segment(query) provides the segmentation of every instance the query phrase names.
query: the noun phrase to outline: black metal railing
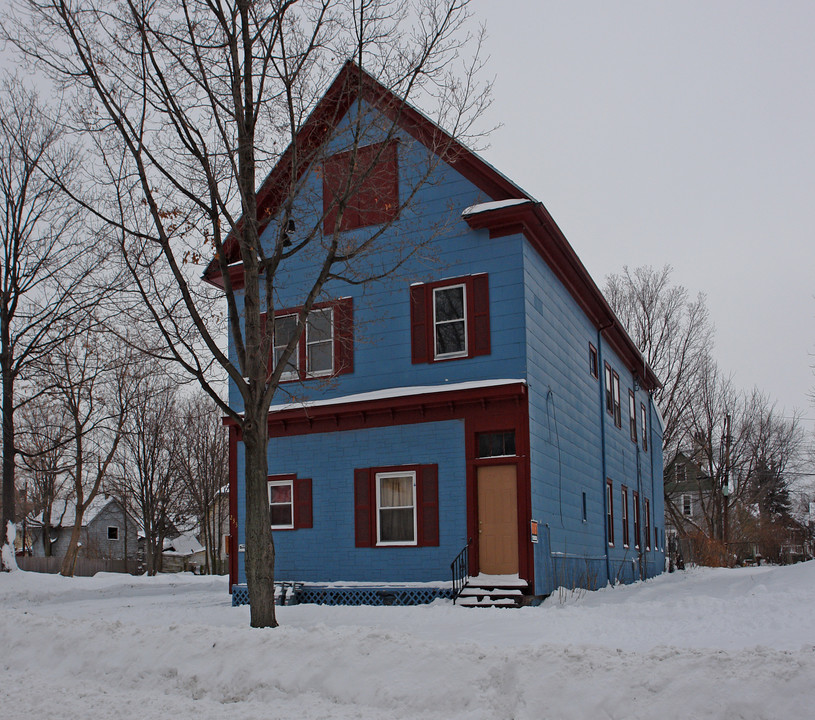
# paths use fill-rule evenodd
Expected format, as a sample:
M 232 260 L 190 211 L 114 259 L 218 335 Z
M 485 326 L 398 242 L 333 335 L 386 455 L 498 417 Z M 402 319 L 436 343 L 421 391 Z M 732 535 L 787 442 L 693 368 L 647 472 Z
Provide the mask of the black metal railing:
M 469 547 L 472 542 L 469 538 L 467 544 L 456 557 L 450 565 L 452 574 L 453 592 L 453 600 L 454 604 L 469 579 Z

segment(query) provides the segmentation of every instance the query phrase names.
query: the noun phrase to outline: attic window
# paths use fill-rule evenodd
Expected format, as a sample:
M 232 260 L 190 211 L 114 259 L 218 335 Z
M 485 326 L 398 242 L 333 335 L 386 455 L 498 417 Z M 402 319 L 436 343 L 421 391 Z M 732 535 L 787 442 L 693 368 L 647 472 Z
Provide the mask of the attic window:
M 324 235 L 331 235 L 336 231 L 345 231 L 389 222 L 398 216 L 399 204 L 397 148 L 396 140 L 362 147 L 331 156 L 323 164 L 323 189 Z
M 108 540 L 119 540 L 119 528 L 116 526 L 107 526 L 107 536 Z

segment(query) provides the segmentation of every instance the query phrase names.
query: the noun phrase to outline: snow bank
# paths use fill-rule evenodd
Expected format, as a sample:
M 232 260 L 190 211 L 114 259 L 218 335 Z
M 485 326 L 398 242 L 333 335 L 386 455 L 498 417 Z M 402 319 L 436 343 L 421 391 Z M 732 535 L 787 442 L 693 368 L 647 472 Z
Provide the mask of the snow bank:
M 811 610 L 815 562 L 791 567 L 689 571 L 634 585 L 596 592 L 555 595 L 538 608 L 515 610 L 458 608 L 446 601 L 413 608 L 304 606 L 279 608 L 280 629 L 255 631 L 248 627 L 248 608 L 231 608 L 224 579 L 178 575 L 136 578 L 109 574 L 74 579 L 20 572 L 0 577 L 2 660 L 0 674 L 0 704 L 18 718 L 45 711 L 69 718 L 239 718 L 448 718 L 474 720 L 544 718 L 807 718 L 815 698 L 815 617 Z

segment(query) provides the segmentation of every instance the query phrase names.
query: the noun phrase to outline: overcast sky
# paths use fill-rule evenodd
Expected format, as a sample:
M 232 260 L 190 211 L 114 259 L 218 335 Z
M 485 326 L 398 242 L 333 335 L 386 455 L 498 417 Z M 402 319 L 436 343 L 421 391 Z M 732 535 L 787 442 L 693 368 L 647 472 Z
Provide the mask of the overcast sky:
M 495 76 L 494 100 L 484 125 L 503 125 L 490 134 L 484 158 L 545 204 L 597 282 L 627 266 L 672 264 L 674 281 L 695 293 L 704 291 L 717 332 L 715 355 L 723 369 L 733 373 L 738 387 L 763 389 L 789 411 L 798 407 L 810 419 L 815 413 L 807 395 L 815 385 L 815 241 L 815 2 L 725 0 L 681 1 L 560 0 L 475 0 L 475 14 L 488 31 L 489 74 Z

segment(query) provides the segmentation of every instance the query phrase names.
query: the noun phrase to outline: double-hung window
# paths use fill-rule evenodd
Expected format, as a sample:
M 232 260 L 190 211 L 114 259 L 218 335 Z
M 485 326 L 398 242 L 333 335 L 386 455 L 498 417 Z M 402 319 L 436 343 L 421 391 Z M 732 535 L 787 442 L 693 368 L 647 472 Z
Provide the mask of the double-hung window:
M 612 371 L 612 378 L 613 402 L 613 413 L 615 425 L 616 427 L 621 428 L 621 406 L 620 383 L 619 376 L 616 371 Z
M 630 434 L 632 442 L 637 443 L 638 439 L 637 426 L 637 412 L 635 395 L 633 391 L 629 389 L 629 412 Z
M 629 527 L 628 502 L 628 490 L 626 486 L 622 486 L 621 491 L 621 498 L 622 508 L 621 513 L 623 537 L 623 547 L 628 548 L 630 544 Z
M 684 494 L 681 496 L 682 502 L 682 514 L 685 516 L 692 516 L 693 512 L 692 500 L 692 496 L 689 494 Z
M 407 465 L 375 468 L 357 468 L 354 472 L 354 526 L 356 547 L 422 547 L 439 545 L 439 516 L 438 467 L 434 465 Z
M 466 357 L 468 353 L 467 335 L 466 308 L 466 287 L 464 284 L 433 288 L 433 310 L 434 358 L 439 359 Z
M 648 436 L 647 413 L 645 405 L 641 403 L 640 406 L 641 422 L 642 444 L 643 451 L 648 451 Z
M 303 528 L 311 528 L 313 524 L 312 499 L 312 489 L 311 478 L 299 478 L 293 474 L 268 476 L 267 483 L 270 523 L 273 530 L 291 530 Z
M 638 492 L 633 492 L 633 518 L 634 540 L 634 544 L 635 548 L 640 548 L 641 536 L 640 537 L 641 529 L 640 498 Z
M 606 497 L 607 529 L 607 538 L 609 546 L 614 546 L 614 522 L 613 489 L 612 480 L 608 479 L 606 483 Z
M 487 274 L 478 274 L 430 283 L 418 283 L 410 286 L 411 355 L 412 363 L 429 363 L 487 355 L 491 353 L 490 326 L 489 288 Z
M 416 480 L 416 471 L 408 472 L 385 472 L 376 474 L 377 532 L 377 545 L 417 545 Z
M 283 480 L 281 481 L 268 481 L 268 488 L 271 525 L 273 529 L 294 529 L 293 480 Z
M 353 311 L 351 298 L 341 298 L 334 301 L 316 304 L 309 313 L 301 332 L 298 308 L 276 311 L 274 319 L 272 334 L 271 373 L 275 370 L 282 360 L 285 350 L 294 338 L 299 338 L 280 376 L 282 382 L 337 375 L 353 371 Z
M 643 502 L 644 504 L 644 509 L 645 531 L 644 533 L 645 549 L 650 551 L 651 545 L 651 526 L 650 503 L 649 498 L 644 498 Z

